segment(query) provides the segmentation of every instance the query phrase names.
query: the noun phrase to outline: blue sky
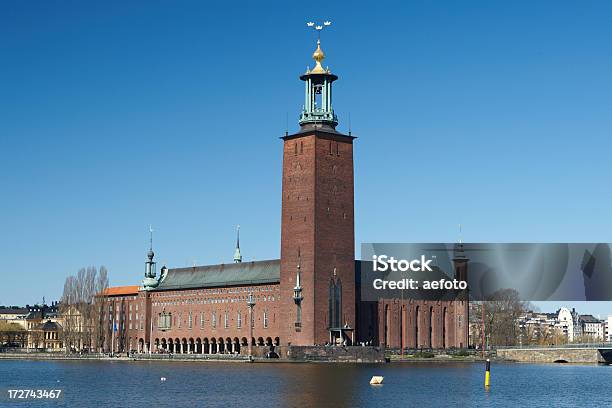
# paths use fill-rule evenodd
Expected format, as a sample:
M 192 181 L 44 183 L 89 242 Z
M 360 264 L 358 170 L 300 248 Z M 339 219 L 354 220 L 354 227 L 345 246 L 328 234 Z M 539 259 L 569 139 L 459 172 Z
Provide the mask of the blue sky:
M 149 223 L 154 225 L 156 260 L 174 266 L 232 261 L 235 225 L 240 223 L 243 254 L 246 260 L 278 258 L 280 233 L 281 140 L 287 121 L 294 132 L 304 95 L 299 75 L 311 64 L 315 38 L 305 25 L 308 20 L 332 19 L 333 27 L 322 35 L 325 62 L 341 79 L 335 83 L 334 103 L 342 131 L 346 131 L 350 112 L 355 143 L 356 211 L 356 242 L 446 242 L 458 239 L 457 224 L 464 224 L 463 240 L 473 242 L 612 242 L 612 159 L 612 3 L 606 1 L 479 1 L 327 2 L 317 10 L 309 3 L 158 1 L 136 2 L 0 2 L 0 254 L 3 270 L 0 304 L 22 304 L 60 297 L 64 278 L 86 265 L 106 265 L 113 285 L 137 284 L 143 275 Z M 612 313 L 612 304 L 585 306 L 594 313 Z

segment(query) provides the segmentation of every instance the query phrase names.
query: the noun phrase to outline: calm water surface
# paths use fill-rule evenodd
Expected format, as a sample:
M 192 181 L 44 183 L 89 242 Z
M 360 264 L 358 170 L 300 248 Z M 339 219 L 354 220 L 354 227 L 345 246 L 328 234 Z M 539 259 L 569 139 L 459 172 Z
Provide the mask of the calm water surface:
M 494 364 L 492 368 L 492 387 L 488 393 L 483 388 L 484 364 L 438 364 L 434 363 L 370 365 L 206 363 L 150 362 L 0 361 L 0 389 L 5 393 L 7 388 L 64 389 L 64 399 L 56 402 L 28 402 L 10 403 L 0 399 L 0 406 L 31 407 L 160 407 L 164 406 L 193 407 L 402 407 L 507 407 L 524 406 L 559 407 L 612 406 L 612 398 L 608 390 L 612 382 L 612 367 L 592 365 L 564 365 Z M 383 375 L 385 379 L 383 386 L 370 386 L 368 382 L 372 375 Z M 167 377 L 167 382 L 161 382 L 160 377 Z

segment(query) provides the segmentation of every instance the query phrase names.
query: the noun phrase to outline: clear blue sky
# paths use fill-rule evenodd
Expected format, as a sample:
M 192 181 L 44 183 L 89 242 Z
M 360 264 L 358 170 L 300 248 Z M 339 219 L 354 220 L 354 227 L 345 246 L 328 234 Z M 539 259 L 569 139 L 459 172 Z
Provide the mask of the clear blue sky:
M 425 1 L 303 3 L 164 1 L 133 2 L 5 1 L 0 4 L 0 245 L 2 272 L 0 304 L 22 304 L 59 298 L 65 277 L 86 265 L 108 266 L 112 285 L 138 284 L 143 275 L 149 223 L 154 225 L 157 260 L 174 266 L 232 261 L 235 224 L 242 225 L 241 245 L 246 260 L 278 258 L 280 233 L 281 140 L 288 114 L 290 131 L 296 130 L 304 89 L 298 77 L 310 63 L 315 40 L 305 21 L 331 19 L 334 24 L 321 40 L 330 68 L 341 77 L 335 85 L 334 104 L 345 132 L 350 111 L 356 143 L 356 241 L 361 242 L 445 242 L 457 240 L 457 224 L 464 224 L 464 240 L 472 242 L 612 242 L 612 3 L 608 1 Z M 588 310 L 602 315 L 612 311 L 612 304 L 604 304 Z

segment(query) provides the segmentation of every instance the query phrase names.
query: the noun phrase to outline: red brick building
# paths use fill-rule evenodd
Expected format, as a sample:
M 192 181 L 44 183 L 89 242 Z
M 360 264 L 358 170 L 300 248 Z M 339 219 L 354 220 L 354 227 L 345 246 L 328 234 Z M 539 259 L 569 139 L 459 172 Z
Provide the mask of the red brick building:
M 315 67 L 299 77 L 305 84 L 305 100 L 299 123 L 300 131 L 283 137 L 282 207 L 280 259 L 242 263 L 238 241 L 233 264 L 168 269 L 164 266 L 157 277 L 152 248 L 148 254 L 144 279 L 140 287 L 109 288 L 101 297 L 100 320 L 106 334 L 101 338 L 100 347 L 105 350 L 125 351 L 129 350 L 178 353 L 244 353 L 247 346 L 301 346 L 363 343 L 398 348 L 436 348 L 467 347 L 467 301 L 443 302 L 396 300 L 360 301 L 359 278 L 360 261 L 355 261 L 353 144 L 355 137 L 336 131 L 337 120 L 332 103 L 332 84 L 338 77 L 320 65 L 325 56 L 318 41 L 314 55 Z M 459 250 L 456 262 L 456 273 L 467 273 L 467 262 Z

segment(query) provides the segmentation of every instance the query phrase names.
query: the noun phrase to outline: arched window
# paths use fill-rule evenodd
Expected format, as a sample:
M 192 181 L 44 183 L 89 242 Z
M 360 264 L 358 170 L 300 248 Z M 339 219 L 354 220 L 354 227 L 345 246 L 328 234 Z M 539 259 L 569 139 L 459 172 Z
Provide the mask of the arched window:
M 191 329 L 193 324 L 192 312 L 190 310 L 188 317 L 188 328 Z
M 435 317 L 434 308 L 430 306 L 429 326 L 429 346 L 430 348 L 434 348 L 433 340 L 434 338 L 434 331 Z
M 328 306 L 329 312 L 329 328 L 342 328 L 342 287 L 340 279 L 330 279 L 329 292 Z
M 212 315 L 212 327 L 215 328 L 216 328 L 216 312 L 213 312 Z
M 390 321 L 389 306 L 385 304 L 384 309 L 384 345 L 385 347 L 389 347 L 389 331 Z
M 238 311 L 237 314 L 237 328 L 241 329 L 242 320 L 241 315 L 241 311 Z
M 419 335 L 420 315 L 419 317 L 420 311 L 420 307 L 416 305 L 415 314 L 415 322 L 414 326 L 415 330 L 414 329 L 415 336 L 414 334 L 415 340 L 415 348 L 419 348 L 420 344 L 419 343 Z
M 229 326 L 229 315 L 228 311 L 225 311 L 224 322 L 224 328 L 226 328 L 226 330 Z

